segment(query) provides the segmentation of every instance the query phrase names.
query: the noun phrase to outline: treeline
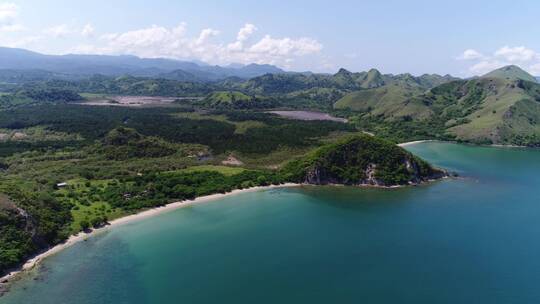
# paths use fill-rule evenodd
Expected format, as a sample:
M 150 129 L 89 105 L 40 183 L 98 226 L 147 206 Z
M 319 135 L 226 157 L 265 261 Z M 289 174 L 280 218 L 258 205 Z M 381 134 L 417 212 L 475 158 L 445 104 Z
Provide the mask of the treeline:
M 418 140 L 432 139 L 445 140 L 455 140 L 455 136 L 449 134 L 446 130 L 447 128 L 442 120 L 434 118 L 433 119 L 417 120 L 411 118 L 407 116 L 393 120 L 389 120 L 382 117 L 363 115 L 358 116 L 351 116 L 350 121 L 359 129 L 373 133 L 377 136 L 391 141 L 397 143 Z
M 79 94 L 72 90 L 51 88 L 25 88 L 15 90 L 13 93 L 0 96 L 0 110 L 13 108 L 22 106 L 41 104 L 60 103 L 72 102 L 84 99 Z
M 51 89 L 68 90 L 81 93 L 114 94 L 115 95 L 133 95 L 156 96 L 204 96 L 218 89 L 215 85 L 209 83 L 189 82 L 183 82 L 174 80 L 162 79 L 152 79 L 132 76 L 112 77 L 97 75 L 92 77 L 80 80 L 53 80 L 28 84 L 24 88 L 41 89 L 47 88 Z
M 259 154 L 272 152 L 280 147 L 303 147 L 313 145 L 318 142 L 318 137 L 324 136 L 336 131 L 353 131 L 354 127 L 344 123 L 329 121 L 303 121 L 281 118 L 265 113 L 222 111 L 217 113 L 223 113 L 233 121 L 254 120 L 264 122 L 265 126 L 249 129 L 243 134 L 235 133 L 236 128 L 232 123 L 208 119 L 198 120 L 174 116 L 189 110 L 172 108 L 152 108 L 138 109 L 122 107 L 92 107 L 64 104 L 42 106 L 26 107 L 5 111 L 0 111 L 0 128 L 19 129 L 43 125 L 53 131 L 81 134 L 89 143 L 103 138 L 110 130 L 121 126 L 134 129 L 139 133 L 146 136 L 159 137 L 169 142 L 176 143 L 189 143 L 207 145 L 217 154 L 227 151 L 237 151 L 250 154 Z
M 132 177 L 123 180 L 117 184 L 114 183 L 103 190 L 99 195 L 113 207 L 125 210 L 135 210 L 165 205 L 170 202 L 191 199 L 202 196 L 218 193 L 224 193 L 229 192 L 235 189 L 240 189 L 258 186 L 263 186 L 282 183 L 285 180 L 277 173 L 272 171 L 252 170 L 247 170 L 238 174 L 227 176 L 216 171 L 184 172 L 155 173 Z

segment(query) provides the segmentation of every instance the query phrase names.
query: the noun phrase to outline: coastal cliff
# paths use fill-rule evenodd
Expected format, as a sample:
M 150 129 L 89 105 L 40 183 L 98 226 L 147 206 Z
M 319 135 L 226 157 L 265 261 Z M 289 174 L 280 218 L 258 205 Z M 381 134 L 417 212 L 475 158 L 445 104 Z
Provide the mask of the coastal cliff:
M 331 184 L 359 185 L 387 187 L 406 185 L 416 185 L 427 181 L 445 177 L 447 173 L 440 169 L 435 168 L 425 161 L 415 156 L 404 149 L 384 140 L 368 135 L 357 135 L 338 142 L 321 147 L 303 158 L 293 161 L 285 166 L 283 170 L 291 181 L 318 185 Z

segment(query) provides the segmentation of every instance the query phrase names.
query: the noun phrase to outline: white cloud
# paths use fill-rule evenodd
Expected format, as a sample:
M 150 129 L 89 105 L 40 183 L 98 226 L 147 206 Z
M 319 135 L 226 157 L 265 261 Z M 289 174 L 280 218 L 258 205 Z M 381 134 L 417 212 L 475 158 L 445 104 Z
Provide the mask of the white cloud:
M 314 39 L 308 38 L 291 39 L 291 38 L 274 39 L 270 35 L 266 35 L 265 37 L 255 44 L 250 47 L 249 52 L 267 54 L 271 56 L 281 56 L 294 55 L 299 56 L 306 55 L 312 53 L 318 52 L 322 49 L 322 45 Z
M 540 74 L 540 63 L 536 63 L 538 64 L 535 64 L 531 66 L 530 65 L 529 72 L 532 73 L 534 75 L 539 76 Z
M 499 61 L 494 61 L 486 60 L 475 64 L 468 69 L 474 74 L 477 75 L 482 75 L 494 70 L 502 67 L 509 64 Z
M 463 60 L 472 60 L 484 58 L 484 55 L 481 53 L 473 49 L 468 49 L 464 51 L 463 54 L 458 57 L 458 59 Z
M 534 75 L 540 75 L 540 53 L 537 52 L 524 46 L 510 47 L 512 46 L 504 46 L 494 51 L 492 56 L 487 56 L 475 50 L 471 49 L 464 51 L 462 55 L 457 58 L 459 60 L 467 60 L 475 62 L 468 68 L 470 73 L 474 75 L 481 75 L 489 72 L 493 70 L 507 65 L 518 64 L 521 68 Z
M 495 52 L 494 55 L 497 57 L 501 57 L 508 61 L 513 62 L 525 62 L 533 60 L 537 55 L 535 51 L 527 48 L 523 46 L 515 47 L 504 46 Z
M 52 36 L 56 38 L 62 38 L 75 32 L 75 30 L 71 29 L 68 25 L 64 24 L 60 24 L 60 25 L 53 26 L 45 29 L 43 32 L 48 35 Z
M 198 40 L 197 38 L 196 44 L 201 45 L 205 43 L 212 37 L 219 35 L 219 31 L 209 28 L 202 30 L 200 34 Z
M 16 4 L 12 3 L 0 3 L 0 22 L 8 22 L 14 19 L 18 14 L 18 7 Z
M 237 35 L 237 41 L 246 41 L 256 30 L 257 32 L 257 28 L 255 25 L 248 23 L 247 23 L 240 29 Z
M 237 35 L 236 41 L 232 43 L 228 44 L 227 48 L 231 51 L 241 51 L 244 47 L 244 42 L 248 40 L 249 38 L 257 29 L 255 25 L 248 23 L 247 23 L 240 29 Z
M 185 26 L 182 24 L 175 28 L 169 29 L 160 26 L 154 25 L 148 28 L 120 33 L 111 33 L 100 36 L 105 42 L 105 46 L 101 47 L 95 47 L 102 53 L 132 54 L 144 57 L 181 57 L 189 55 L 189 50 L 183 48 L 186 44 L 184 38 Z
M 0 33 L 15 32 L 23 31 L 25 29 L 23 25 L 17 23 L 17 19 L 19 8 L 18 6 L 12 3 L 0 3 Z
M 0 25 L 0 32 L 19 32 L 25 30 L 25 27 L 20 24 L 6 24 L 4 25 Z
M 95 32 L 95 30 L 93 26 L 89 23 L 85 25 L 81 31 L 81 35 L 85 37 L 93 37 Z
M 176 27 L 170 28 L 154 25 L 146 28 L 120 33 L 111 33 L 100 36 L 100 43 L 81 45 L 70 51 L 77 53 L 122 54 L 130 54 L 150 58 L 163 57 L 179 59 L 198 59 L 213 64 L 244 63 L 264 63 L 288 66 L 295 62 L 296 58 L 319 53 L 323 46 L 315 39 L 303 37 L 299 38 L 274 38 L 268 35 L 253 43 L 248 43 L 257 29 L 255 25 L 247 23 L 239 30 L 235 41 L 228 43 L 215 42 L 216 37 L 220 35 L 220 31 L 210 28 L 204 29 L 195 37 L 188 36 L 186 32 L 186 25 L 183 23 Z
M 119 34 L 115 33 L 106 33 L 108 34 L 104 34 L 100 36 L 100 39 L 103 40 L 112 40 L 119 36 Z

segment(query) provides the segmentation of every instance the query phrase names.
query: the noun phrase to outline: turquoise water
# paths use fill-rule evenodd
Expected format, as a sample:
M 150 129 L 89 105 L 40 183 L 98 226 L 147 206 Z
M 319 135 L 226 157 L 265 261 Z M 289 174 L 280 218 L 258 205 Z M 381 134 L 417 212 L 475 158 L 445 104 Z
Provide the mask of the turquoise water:
M 540 303 L 540 151 L 475 147 L 443 143 L 424 143 L 407 148 L 436 164 L 459 172 L 463 178 L 442 181 L 425 186 L 388 190 L 339 187 L 310 187 L 279 189 L 230 196 L 217 202 L 201 204 L 122 226 L 74 246 L 46 260 L 39 274 L 16 284 L 10 293 L 0 299 L 0 303 L 55 303 L 385 303 Z

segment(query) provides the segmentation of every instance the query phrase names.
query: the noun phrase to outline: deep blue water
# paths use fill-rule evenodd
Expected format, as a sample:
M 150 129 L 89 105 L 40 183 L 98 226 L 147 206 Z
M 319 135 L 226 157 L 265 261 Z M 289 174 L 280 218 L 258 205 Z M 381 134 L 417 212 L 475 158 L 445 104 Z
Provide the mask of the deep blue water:
M 411 151 L 440 166 L 459 172 L 462 177 L 422 186 L 389 190 L 340 187 L 308 187 L 279 189 L 236 195 L 214 202 L 197 205 L 122 226 L 78 244 L 46 260 L 38 274 L 15 284 L 10 293 L 0 299 L 0 303 L 78 303 L 419 303 L 540 303 L 540 150 L 475 147 L 444 143 L 424 143 L 408 147 Z

